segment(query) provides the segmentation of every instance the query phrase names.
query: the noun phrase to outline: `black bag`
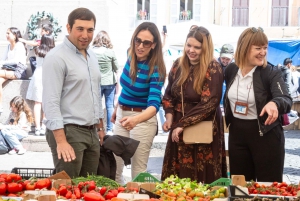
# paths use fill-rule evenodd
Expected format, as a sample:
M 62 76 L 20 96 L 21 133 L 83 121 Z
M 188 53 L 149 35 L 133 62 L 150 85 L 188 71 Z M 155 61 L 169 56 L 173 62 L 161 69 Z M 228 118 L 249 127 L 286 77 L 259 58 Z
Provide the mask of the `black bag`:
M 36 62 L 36 57 L 34 56 L 30 57 L 29 58 L 30 64 L 32 72 L 32 74 L 33 74 L 36 68 L 37 63 Z
M 2 67 L 2 69 L 8 70 L 15 71 L 14 74 L 18 79 L 22 79 L 26 78 L 26 72 L 27 66 L 19 62 L 18 64 L 4 64 Z
M 17 67 L 17 64 L 4 64 L 2 68 L 2 69 L 15 71 Z
M 112 151 L 110 150 L 105 149 L 102 145 L 100 148 L 100 156 L 99 163 L 98 167 L 97 174 L 98 175 L 104 176 L 113 180 L 115 180 L 116 174 L 116 161 Z
M 0 132 L 0 154 L 4 154 L 8 153 L 11 149 L 11 148 L 4 137 L 1 131 Z

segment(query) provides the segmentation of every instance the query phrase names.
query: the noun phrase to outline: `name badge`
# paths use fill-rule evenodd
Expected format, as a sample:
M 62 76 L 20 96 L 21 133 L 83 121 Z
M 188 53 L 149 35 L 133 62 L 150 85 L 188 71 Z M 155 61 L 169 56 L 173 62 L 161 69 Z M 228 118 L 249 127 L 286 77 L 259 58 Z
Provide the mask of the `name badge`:
M 242 115 L 245 115 L 246 116 L 248 112 L 248 103 L 238 102 L 238 100 L 235 104 L 234 113 Z

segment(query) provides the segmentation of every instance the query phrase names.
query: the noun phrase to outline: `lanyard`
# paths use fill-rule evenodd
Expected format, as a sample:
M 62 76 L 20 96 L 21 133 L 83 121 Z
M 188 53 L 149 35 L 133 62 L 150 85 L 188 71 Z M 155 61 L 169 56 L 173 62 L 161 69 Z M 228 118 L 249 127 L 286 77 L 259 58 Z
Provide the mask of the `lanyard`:
M 249 89 L 248 90 L 247 105 L 248 103 L 250 91 L 253 81 L 252 79 Z M 239 76 L 237 76 L 238 78 L 237 91 L 237 103 L 238 101 L 238 96 L 239 82 Z

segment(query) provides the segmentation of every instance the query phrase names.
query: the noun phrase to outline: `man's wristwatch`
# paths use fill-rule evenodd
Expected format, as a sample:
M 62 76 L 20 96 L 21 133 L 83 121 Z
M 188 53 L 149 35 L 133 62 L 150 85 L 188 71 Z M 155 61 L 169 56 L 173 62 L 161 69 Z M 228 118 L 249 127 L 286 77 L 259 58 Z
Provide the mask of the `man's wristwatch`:
M 101 128 L 97 128 L 97 132 L 102 131 L 104 131 L 104 128 L 102 126 Z

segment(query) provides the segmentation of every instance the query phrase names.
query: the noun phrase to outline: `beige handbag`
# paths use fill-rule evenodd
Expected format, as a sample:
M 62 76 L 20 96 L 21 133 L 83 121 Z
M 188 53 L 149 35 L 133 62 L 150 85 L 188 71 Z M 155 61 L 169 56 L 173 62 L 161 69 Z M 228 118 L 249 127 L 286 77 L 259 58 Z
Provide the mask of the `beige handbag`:
M 198 144 L 196 143 L 210 144 L 213 140 L 213 121 L 202 121 L 198 123 L 191 126 L 184 128 L 183 135 L 183 140 L 185 144 Z M 182 87 L 181 85 L 181 93 L 182 103 L 182 107 L 183 117 L 184 115 L 183 98 L 183 94 Z M 214 116 L 214 120 L 216 115 L 216 113 Z

